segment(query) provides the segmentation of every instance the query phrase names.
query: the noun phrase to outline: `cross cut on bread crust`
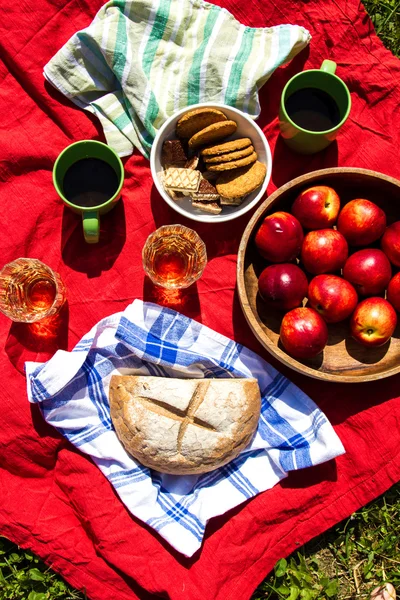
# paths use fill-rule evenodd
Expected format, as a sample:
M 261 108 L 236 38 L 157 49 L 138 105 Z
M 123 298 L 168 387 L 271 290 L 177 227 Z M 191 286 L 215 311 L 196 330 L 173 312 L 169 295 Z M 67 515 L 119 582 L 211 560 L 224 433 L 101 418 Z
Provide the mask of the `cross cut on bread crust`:
M 205 473 L 226 464 L 240 453 L 248 444 L 255 433 L 260 413 L 261 403 L 260 390 L 256 379 L 250 378 L 182 378 L 127 375 L 112 375 L 109 392 L 111 417 L 117 436 L 127 452 L 144 466 L 162 473 L 177 475 Z
M 178 434 L 177 443 L 178 452 L 181 452 L 183 438 L 189 424 L 212 431 L 217 431 L 214 427 L 208 423 L 196 417 L 196 412 L 204 400 L 210 384 L 210 380 L 200 380 L 196 386 L 188 405 L 187 410 L 183 411 L 159 400 L 153 398 L 141 396 L 135 396 L 136 399 L 146 406 L 147 409 L 158 414 L 181 422 Z M 157 410 L 154 409 L 157 405 Z

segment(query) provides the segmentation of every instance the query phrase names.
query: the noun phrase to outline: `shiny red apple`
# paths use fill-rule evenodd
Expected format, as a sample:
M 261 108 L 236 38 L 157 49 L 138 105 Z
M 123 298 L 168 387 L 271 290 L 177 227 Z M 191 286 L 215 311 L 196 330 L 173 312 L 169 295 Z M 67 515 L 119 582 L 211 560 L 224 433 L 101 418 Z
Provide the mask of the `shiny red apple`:
M 397 321 L 397 316 L 395 311 L 391 304 L 386 300 L 380 297 L 372 297 L 364 300 L 357 306 L 351 318 L 350 327 L 353 338 L 362 344 L 369 347 L 380 346 L 386 343 L 392 335 L 396 327 Z
M 299 221 L 304 228 L 312 230 L 332 227 L 336 222 L 340 209 L 340 200 L 338 195 L 332 187 L 324 186 L 315 186 L 305 190 L 298 195 L 293 204 L 291 212 Z
M 386 216 L 384 211 L 374 203 L 366 199 L 354 199 L 344 206 L 339 215 L 337 223 L 337 228 L 344 236 L 349 244 L 353 246 L 366 246 L 378 240 L 384 233 L 386 226 Z
M 325 322 L 318 312 L 311 308 L 301 307 L 292 310 L 285 314 L 282 321 L 280 331 L 280 339 L 286 351 L 294 357 L 303 359 L 315 357 L 323 350 L 327 343 L 328 337 L 328 330 Z
M 392 306 L 400 313 L 400 271 L 392 279 L 389 283 L 387 290 L 387 299 Z
M 296 265 L 288 263 L 270 265 L 264 269 L 259 278 L 258 283 L 259 293 L 267 306 L 280 310 L 290 310 L 301 305 L 304 298 L 307 294 L 308 284 L 307 278 L 303 271 Z
M 302 245 L 301 254 L 301 259 L 306 270 L 315 275 L 329 273 L 334 273 L 342 268 L 346 261 L 348 256 L 348 246 L 346 240 L 340 232 L 332 229 L 324 229 L 309 232 L 305 237 Z
M 280 211 L 268 216 L 264 219 L 255 236 L 255 243 L 258 250 L 262 256 L 271 262 L 276 263 L 280 263 L 289 262 L 297 257 L 300 252 L 302 242 L 304 236 L 302 228 L 299 222 L 294 216 L 289 213 Z
M 400 221 L 397 221 L 388 227 L 384 233 L 381 241 L 381 245 L 382 249 L 392 263 L 396 266 L 400 267 Z
M 356 307 L 358 302 L 358 297 L 354 288 L 349 282 L 338 276 L 337 275 L 318 275 L 311 280 L 308 291 L 308 297 L 310 306 L 319 312 L 326 322 L 331 323 L 336 323 L 347 319 L 352 313 Z
M 358 293 L 363 296 L 373 296 L 381 294 L 387 287 L 392 276 L 392 271 L 390 263 L 387 257 L 381 250 L 372 248 L 367 248 L 358 251 L 351 255 L 346 262 L 343 269 L 343 277 L 353 285 Z

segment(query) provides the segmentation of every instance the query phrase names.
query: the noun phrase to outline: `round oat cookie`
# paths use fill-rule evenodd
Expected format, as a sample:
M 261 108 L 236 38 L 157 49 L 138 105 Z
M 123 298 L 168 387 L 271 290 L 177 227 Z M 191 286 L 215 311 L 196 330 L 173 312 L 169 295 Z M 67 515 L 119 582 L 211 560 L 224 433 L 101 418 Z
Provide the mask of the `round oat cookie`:
M 206 166 L 210 164 L 220 163 L 232 161 L 243 158 L 250 155 L 255 151 L 253 146 L 251 145 L 246 148 L 236 151 L 214 156 L 208 156 L 204 157 L 206 164 Z
M 258 157 L 256 152 L 253 152 L 252 154 L 243 158 L 233 161 L 215 164 L 208 164 L 207 167 L 209 171 L 223 171 L 230 170 L 246 166 L 256 161 Z
M 176 135 L 181 138 L 191 138 L 196 133 L 214 123 L 225 121 L 227 120 L 226 114 L 216 109 L 208 108 L 200 108 L 189 111 L 182 116 L 176 123 Z
M 237 128 L 237 123 L 234 121 L 229 120 L 221 122 L 215 123 L 206 127 L 192 136 L 189 140 L 189 149 L 193 150 L 201 146 L 212 142 L 221 140 L 235 132 Z
M 252 141 L 248 138 L 240 138 L 222 144 L 209 146 L 201 151 L 201 155 L 206 156 L 212 156 L 222 154 L 233 151 L 236 151 L 247 147 L 251 145 Z
M 250 165 L 225 172 L 219 176 L 216 183 L 216 187 L 219 194 L 225 198 L 233 199 L 248 195 L 262 185 L 266 175 L 266 165 L 258 161 L 257 161 Z

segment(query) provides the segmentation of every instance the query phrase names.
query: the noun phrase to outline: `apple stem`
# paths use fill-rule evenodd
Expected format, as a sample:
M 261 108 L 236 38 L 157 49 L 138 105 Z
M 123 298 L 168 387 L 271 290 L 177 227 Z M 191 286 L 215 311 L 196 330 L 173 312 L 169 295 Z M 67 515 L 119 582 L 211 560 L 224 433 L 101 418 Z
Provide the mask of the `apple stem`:
M 367 332 L 368 335 L 370 335 L 374 332 L 373 331 L 372 329 L 368 329 Z

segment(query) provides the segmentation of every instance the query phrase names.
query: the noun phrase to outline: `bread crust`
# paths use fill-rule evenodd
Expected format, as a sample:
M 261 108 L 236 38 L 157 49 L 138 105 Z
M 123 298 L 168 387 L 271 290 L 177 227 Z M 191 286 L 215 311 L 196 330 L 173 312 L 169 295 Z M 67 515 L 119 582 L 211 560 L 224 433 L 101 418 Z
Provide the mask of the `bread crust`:
M 117 435 L 127 452 L 145 466 L 158 471 L 171 474 L 200 474 L 216 469 L 230 462 L 249 444 L 256 430 L 260 414 L 261 400 L 257 379 L 182 379 L 116 375 L 111 378 L 109 394 L 111 417 Z

